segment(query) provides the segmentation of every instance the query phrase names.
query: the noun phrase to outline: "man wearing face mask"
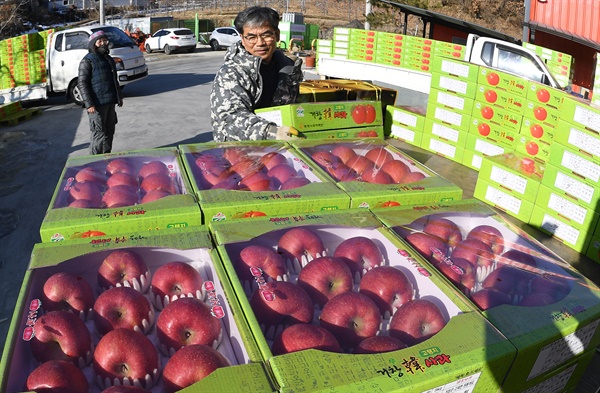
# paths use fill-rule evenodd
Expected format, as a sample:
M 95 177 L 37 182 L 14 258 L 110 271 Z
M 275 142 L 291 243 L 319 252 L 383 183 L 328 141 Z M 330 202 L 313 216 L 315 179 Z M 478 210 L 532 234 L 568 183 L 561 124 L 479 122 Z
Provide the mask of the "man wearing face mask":
M 254 113 L 255 109 L 294 103 L 299 95 L 299 85 L 303 78 L 301 67 L 302 59 L 293 61 L 276 48 L 281 34 L 278 28 L 279 16 L 275 10 L 267 7 L 252 6 L 240 12 L 235 19 L 234 24 L 241 36 L 241 40 L 230 46 L 225 56 L 224 63 L 215 77 L 210 98 L 211 104 L 211 118 L 213 129 L 213 137 L 215 141 L 229 141 L 275 139 L 289 139 L 298 134 L 297 130 L 284 126 L 280 127 Z
M 109 40 L 104 31 L 100 30 L 93 33 L 89 38 L 88 49 L 89 53 L 80 61 L 78 77 L 78 86 L 83 102 L 88 114 L 91 134 L 90 141 L 90 154 L 102 154 L 111 152 L 117 117 L 114 105 L 121 107 L 123 102 L 117 78 L 117 73 L 115 61 L 109 54 Z

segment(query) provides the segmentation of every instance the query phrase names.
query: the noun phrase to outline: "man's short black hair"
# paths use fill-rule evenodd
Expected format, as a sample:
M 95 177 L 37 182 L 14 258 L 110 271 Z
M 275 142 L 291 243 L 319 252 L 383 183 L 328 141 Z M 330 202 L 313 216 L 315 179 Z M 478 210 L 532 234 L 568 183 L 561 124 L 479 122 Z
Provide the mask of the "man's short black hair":
M 276 30 L 278 30 L 279 16 L 278 12 L 271 8 L 258 6 L 253 6 L 239 12 L 234 21 L 234 25 L 240 34 L 243 34 L 243 30 L 244 26 L 250 27 L 251 26 L 260 26 L 267 22 Z

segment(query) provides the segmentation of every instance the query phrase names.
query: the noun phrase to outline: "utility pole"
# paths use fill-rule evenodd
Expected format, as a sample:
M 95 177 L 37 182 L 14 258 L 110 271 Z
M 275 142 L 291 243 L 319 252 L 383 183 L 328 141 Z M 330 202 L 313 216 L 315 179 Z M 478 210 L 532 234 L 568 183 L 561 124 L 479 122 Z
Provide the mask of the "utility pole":
M 366 3 L 365 14 L 368 18 L 368 16 L 372 11 L 372 4 L 371 6 L 370 0 L 366 0 Z M 370 24 L 366 18 L 364 28 L 366 30 L 370 30 Z
M 104 2 L 104 0 L 100 0 L 99 3 L 99 23 L 102 25 L 106 24 L 105 23 Z

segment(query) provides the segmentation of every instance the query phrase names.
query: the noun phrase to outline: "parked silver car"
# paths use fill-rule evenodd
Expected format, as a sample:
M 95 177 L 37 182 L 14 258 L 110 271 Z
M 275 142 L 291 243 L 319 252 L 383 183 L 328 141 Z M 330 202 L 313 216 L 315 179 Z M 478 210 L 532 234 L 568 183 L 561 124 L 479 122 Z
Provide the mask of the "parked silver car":
M 221 49 L 225 49 L 234 43 L 240 40 L 241 36 L 238 32 L 234 27 L 219 27 L 214 30 L 211 34 L 209 40 L 210 45 L 214 51 Z
M 190 29 L 184 28 L 169 28 L 165 29 L 160 29 L 146 39 L 145 44 L 146 53 L 151 53 L 154 51 L 164 51 L 164 53 L 168 55 L 176 51 L 186 51 L 191 53 L 195 51 L 197 41 L 195 35 Z

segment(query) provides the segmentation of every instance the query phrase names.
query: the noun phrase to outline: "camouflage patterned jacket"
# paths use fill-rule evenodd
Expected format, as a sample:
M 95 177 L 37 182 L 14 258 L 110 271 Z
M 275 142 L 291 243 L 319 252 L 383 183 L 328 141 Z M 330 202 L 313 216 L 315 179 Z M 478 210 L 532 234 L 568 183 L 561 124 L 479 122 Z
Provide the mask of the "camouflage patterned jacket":
M 240 41 L 229 48 L 225 56 L 224 63 L 216 75 L 210 97 L 211 107 L 211 118 L 213 129 L 213 137 L 215 141 L 228 141 L 251 140 L 274 139 L 277 128 L 275 124 L 254 114 L 254 106 L 258 101 L 262 91 L 262 79 L 259 72 L 261 58 L 252 55 L 243 48 Z M 279 82 L 273 98 L 272 106 L 291 104 L 295 102 L 299 93 L 299 85 L 303 78 L 301 68 L 302 60 L 298 59 L 294 62 L 278 50 L 274 52 L 273 61 L 278 65 L 279 73 Z

